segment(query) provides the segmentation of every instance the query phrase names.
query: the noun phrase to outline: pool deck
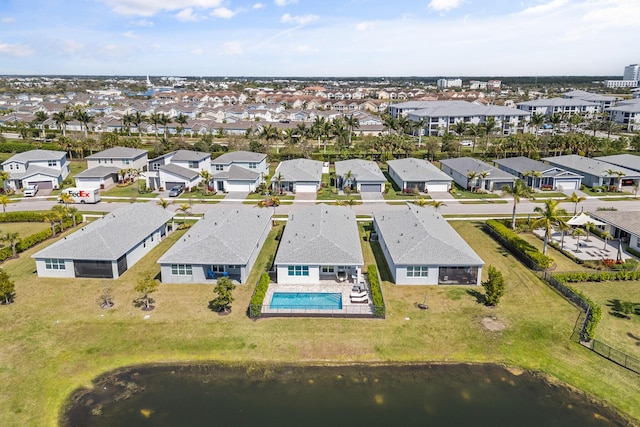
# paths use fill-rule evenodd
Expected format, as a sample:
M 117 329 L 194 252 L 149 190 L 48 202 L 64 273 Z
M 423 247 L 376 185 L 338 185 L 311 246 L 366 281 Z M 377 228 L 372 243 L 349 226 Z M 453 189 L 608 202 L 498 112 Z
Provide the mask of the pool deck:
M 351 302 L 351 294 L 353 291 L 354 283 L 349 281 L 339 282 L 335 280 L 322 280 L 317 284 L 292 284 L 284 285 L 271 282 L 264 299 L 265 304 L 262 307 L 262 314 L 266 317 L 274 317 L 278 316 L 289 317 L 297 316 L 322 317 L 373 317 L 373 306 L 371 303 L 371 295 L 367 278 L 363 275 L 365 287 L 369 300 L 367 303 L 355 303 Z M 301 293 L 337 293 L 342 295 L 342 309 L 272 309 L 269 305 L 275 292 Z

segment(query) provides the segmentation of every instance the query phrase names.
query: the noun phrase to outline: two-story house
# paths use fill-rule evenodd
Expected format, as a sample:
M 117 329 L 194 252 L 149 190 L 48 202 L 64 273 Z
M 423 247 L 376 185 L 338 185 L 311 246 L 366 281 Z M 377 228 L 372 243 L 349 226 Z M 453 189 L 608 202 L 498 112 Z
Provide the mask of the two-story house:
M 69 164 L 66 158 L 66 153 L 61 151 L 43 150 L 38 149 L 16 154 L 2 163 L 2 169 L 9 173 L 9 177 L 5 183 L 5 187 L 10 189 L 17 190 L 29 185 L 37 185 L 41 189 L 55 189 L 59 188 L 63 180 L 68 176 L 70 171 Z
M 224 154 L 211 161 L 212 185 L 216 190 L 225 192 L 234 191 L 250 192 L 255 191 L 257 186 L 264 181 L 264 177 L 269 174 L 269 167 L 266 154 L 243 151 L 236 151 Z
M 175 186 L 183 186 L 186 191 L 191 191 L 199 184 L 202 178 L 202 171 L 211 172 L 211 157 L 209 153 L 186 150 L 178 150 L 150 160 L 145 175 L 148 187 L 152 189 L 158 189 L 160 188 L 169 189 Z
M 76 187 L 89 189 L 94 188 L 106 188 L 118 182 L 121 177 L 123 179 L 128 178 L 135 179 L 135 175 L 140 173 L 146 169 L 148 161 L 148 154 L 146 150 L 126 147 L 114 147 L 86 157 L 87 163 L 87 170 L 75 175 Z

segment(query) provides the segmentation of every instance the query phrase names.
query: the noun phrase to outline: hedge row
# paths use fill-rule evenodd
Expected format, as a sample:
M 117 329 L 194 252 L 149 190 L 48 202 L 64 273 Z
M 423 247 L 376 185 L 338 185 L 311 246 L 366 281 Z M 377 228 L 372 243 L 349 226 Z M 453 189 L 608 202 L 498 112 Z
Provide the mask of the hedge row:
M 4 223 L 7 222 L 43 222 L 44 220 L 42 212 L 24 211 L 19 212 L 8 212 L 0 215 L 0 222 Z
M 250 317 L 252 318 L 260 316 L 261 312 L 261 308 L 264 302 L 264 300 L 270 282 L 270 278 L 269 274 L 265 272 L 261 276 L 257 284 L 251 299 L 249 308 L 250 312 Z
M 516 233 L 501 222 L 497 220 L 489 220 L 485 223 L 503 238 L 517 249 L 526 255 L 529 259 L 535 263 L 542 269 L 546 269 L 550 267 L 554 260 L 550 257 L 539 252 L 538 249 L 533 246 L 521 238 Z
M 553 278 L 564 285 L 590 305 L 591 309 L 590 317 L 587 318 L 584 332 L 586 341 L 591 341 L 595 336 L 595 330 L 598 324 L 601 319 L 602 313 L 601 307 L 580 290 L 573 287 L 568 284 L 569 282 L 568 277 L 575 273 L 561 273 L 553 275 Z M 593 273 L 585 272 L 589 275 Z
M 596 272 L 586 271 L 580 272 L 560 273 L 554 274 L 554 278 L 564 283 L 594 282 L 615 281 L 622 281 L 626 280 L 635 281 L 640 280 L 640 271 L 628 271 L 622 270 L 620 271 L 604 271 Z
M 23 252 L 32 247 L 44 241 L 52 236 L 52 230 L 49 226 L 49 228 L 25 237 L 19 240 L 16 245 L 16 252 L 19 253 Z M 0 262 L 10 258 L 13 256 L 12 248 L 10 246 L 0 249 Z M 62 222 L 65 229 L 72 227 L 73 225 L 72 219 L 67 218 Z M 55 226 L 56 233 L 62 231 L 59 224 Z
M 374 317 L 384 317 L 385 313 L 385 307 L 379 280 L 377 268 L 375 264 L 370 264 L 367 268 L 367 272 L 371 293 L 372 298 L 372 302 L 374 306 Z
M 37 146 L 31 143 L 25 142 L 4 142 L 0 144 L 0 152 L 5 153 L 20 153 L 32 150 L 39 148 L 45 150 L 60 151 L 61 147 L 57 144 L 46 143 L 40 144 Z

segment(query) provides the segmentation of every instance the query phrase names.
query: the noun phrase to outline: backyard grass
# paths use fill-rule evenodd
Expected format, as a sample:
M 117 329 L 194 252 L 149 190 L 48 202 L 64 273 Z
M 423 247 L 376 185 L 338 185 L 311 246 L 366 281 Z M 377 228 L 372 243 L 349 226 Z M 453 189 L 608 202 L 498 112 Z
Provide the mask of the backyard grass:
M 576 263 L 561 252 L 550 245 L 547 245 L 547 255 L 554 259 L 557 267 L 553 272 L 559 272 L 564 271 L 564 272 L 589 270 L 589 269 L 580 264 Z M 544 241 L 531 233 L 519 233 L 519 237 L 526 241 L 538 249 L 542 254 L 544 243 Z M 566 243 L 565 248 L 570 247 Z
M 242 363 L 294 363 L 457 362 L 496 363 L 544 372 L 622 410 L 640 421 L 640 394 L 629 391 L 637 390 L 638 376 L 604 359 L 568 339 L 580 312 L 542 282 L 480 229 L 478 223 L 454 220 L 453 225 L 483 259 L 504 273 L 506 281 L 506 292 L 499 306 L 490 309 L 477 301 L 482 288 L 461 286 L 396 286 L 389 282 L 383 265 L 379 265 L 383 278 L 382 287 L 387 307 L 386 320 L 322 319 L 269 319 L 252 321 L 245 314 L 257 279 L 276 251 L 275 228 L 270 234 L 247 284 L 238 286 L 234 292 L 233 313 L 220 317 L 208 310 L 207 305 L 214 295 L 212 285 L 164 285 L 154 294 L 156 309 L 150 312 L 142 312 L 130 303 L 137 296 L 133 290 L 137 279 L 147 273 L 155 275 L 160 271 L 156 260 L 183 234 L 183 230 L 170 235 L 119 279 L 37 279 L 34 263 L 30 256 L 45 245 L 39 245 L 2 265 L 16 282 L 16 303 L 0 307 L 0 383 L 0 426 L 57 426 L 62 403 L 78 386 L 90 386 L 92 379 L 104 372 L 122 366 L 152 362 L 211 361 Z M 116 306 L 108 311 L 99 308 L 96 300 L 104 287 L 111 287 Z M 488 316 L 505 325 L 503 331 L 489 331 L 481 321 Z M 368 242 L 363 242 L 365 262 L 371 262 L 376 257 Z M 429 310 L 418 310 L 415 304 L 426 300 Z
M 23 238 L 30 235 L 44 230 L 50 228 L 49 223 L 39 222 L 10 223 L 0 223 L 0 235 L 5 235 L 8 233 L 18 233 L 20 238 Z
M 126 186 L 115 186 L 110 189 L 105 191 L 101 191 L 101 196 L 117 197 L 130 198 L 154 198 L 158 196 L 158 193 L 151 192 L 145 193 L 140 193 L 138 183 L 136 182 Z

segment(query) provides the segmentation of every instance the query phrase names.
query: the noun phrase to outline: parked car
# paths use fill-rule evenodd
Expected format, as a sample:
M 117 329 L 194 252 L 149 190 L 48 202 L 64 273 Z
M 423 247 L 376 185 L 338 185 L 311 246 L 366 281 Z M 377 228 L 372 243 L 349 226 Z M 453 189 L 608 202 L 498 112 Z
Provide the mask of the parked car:
M 469 147 L 473 145 L 473 141 L 471 140 L 464 140 L 460 143 L 462 146 Z
M 175 186 L 171 188 L 169 192 L 169 197 L 176 197 L 180 196 L 183 192 L 184 191 L 184 187 L 182 186 Z
M 23 188 L 23 195 L 26 197 L 32 197 L 36 195 L 38 191 L 38 187 L 35 183 L 34 185 L 29 185 Z

